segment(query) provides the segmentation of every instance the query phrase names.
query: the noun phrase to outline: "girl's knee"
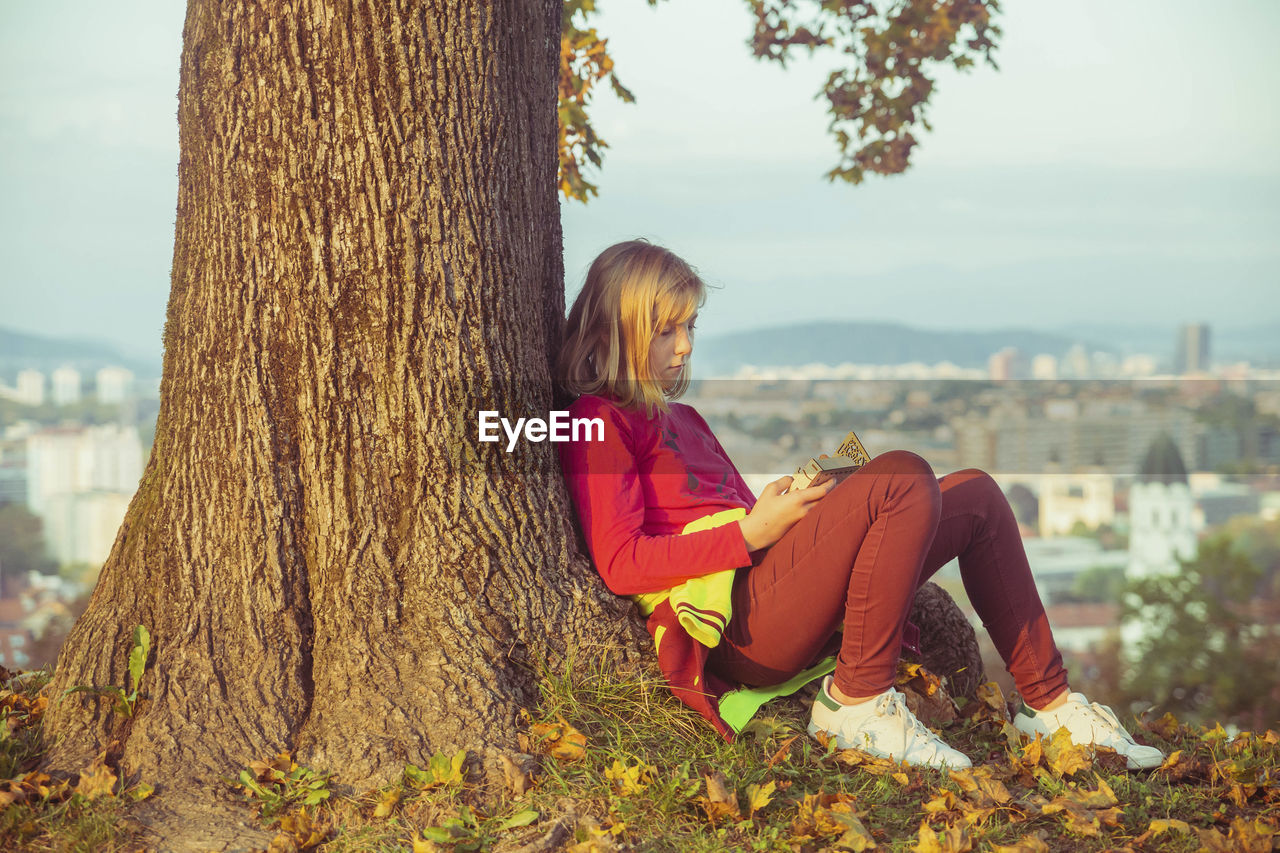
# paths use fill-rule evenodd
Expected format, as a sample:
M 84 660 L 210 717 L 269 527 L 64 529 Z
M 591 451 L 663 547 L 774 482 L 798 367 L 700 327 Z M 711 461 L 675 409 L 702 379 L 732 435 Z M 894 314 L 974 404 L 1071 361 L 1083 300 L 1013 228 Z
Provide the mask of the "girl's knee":
M 948 475 L 943 482 L 944 490 L 948 491 L 959 485 L 962 491 L 956 493 L 958 498 L 962 499 L 965 504 L 989 516 L 998 517 L 1007 514 L 1012 516 L 1012 510 L 1002 489 L 990 474 L 980 469 L 972 468 L 960 470 Z
M 878 474 L 891 477 L 894 491 L 900 491 L 915 501 L 922 501 L 935 505 L 940 504 L 940 490 L 938 481 L 930 464 L 922 457 L 909 451 L 901 450 L 892 450 L 876 457 L 871 464 Z
M 928 462 L 922 457 L 912 452 L 904 450 L 891 450 L 877 456 L 872 463 L 881 468 L 883 473 L 915 475 L 928 478 L 936 481 L 934 471 Z

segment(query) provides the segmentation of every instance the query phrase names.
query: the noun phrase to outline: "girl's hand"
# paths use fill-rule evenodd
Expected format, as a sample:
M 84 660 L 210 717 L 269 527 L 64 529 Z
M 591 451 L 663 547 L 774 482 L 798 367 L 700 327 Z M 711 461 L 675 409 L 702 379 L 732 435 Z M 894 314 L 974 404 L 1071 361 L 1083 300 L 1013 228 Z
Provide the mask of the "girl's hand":
M 748 551 L 753 551 L 768 547 L 777 542 L 786 532 L 806 515 L 836 484 L 834 479 L 817 486 L 810 487 L 787 493 L 793 477 L 785 476 L 766 485 L 753 508 L 739 523 Z

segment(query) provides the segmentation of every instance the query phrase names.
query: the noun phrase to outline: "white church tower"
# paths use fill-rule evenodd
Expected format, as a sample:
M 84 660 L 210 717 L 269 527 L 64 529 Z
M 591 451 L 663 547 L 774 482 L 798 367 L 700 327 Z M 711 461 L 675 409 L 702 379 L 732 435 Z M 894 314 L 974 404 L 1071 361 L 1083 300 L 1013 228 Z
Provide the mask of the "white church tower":
M 1151 444 L 1129 496 L 1129 560 L 1125 576 L 1129 580 L 1181 573 L 1181 560 L 1190 560 L 1196 555 L 1197 547 L 1192 498 L 1185 465 L 1175 442 L 1166 434 L 1161 434 Z M 1126 653 L 1131 653 L 1143 638 L 1160 629 L 1150 617 L 1126 620 L 1122 627 L 1121 634 Z

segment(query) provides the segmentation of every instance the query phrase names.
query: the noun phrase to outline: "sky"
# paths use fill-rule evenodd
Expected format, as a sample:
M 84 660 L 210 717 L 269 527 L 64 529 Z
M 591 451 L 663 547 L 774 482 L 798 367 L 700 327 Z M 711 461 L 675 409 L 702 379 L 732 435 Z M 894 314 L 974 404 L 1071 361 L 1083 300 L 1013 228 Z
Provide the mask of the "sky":
M 785 68 L 753 60 L 746 45 L 752 23 L 743 0 L 666 0 L 653 10 L 642 0 L 600 0 L 595 25 L 608 38 L 617 73 L 639 100 L 627 106 L 605 92 L 592 105 L 596 126 L 609 145 L 597 200 L 563 204 L 567 293 L 572 299 L 593 256 L 615 241 L 643 236 L 677 250 L 716 287 L 698 325 L 711 334 L 816 318 L 865 319 L 947 328 L 1056 327 L 1109 321 L 1165 325 L 1204 320 L 1220 327 L 1280 321 L 1280 100 L 1279 5 L 1271 0 L 1077 2 L 1069 6 L 1014 0 L 1004 3 L 998 72 L 982 65 L 967 74 L 941 73 L 929 115 L 935 130 L 922 135 L 908 174 L 852 186 L 823 180 L 836 158 L 817 91 L 835 59 L 798 57 Z M 183 8 L 171 0 L 137 0 L 117 5 L 0 0 L 0 325 L 29 332 L 106 340 L 139 355 L 158 355 L 168 289 L 176 192 L 176 94 Z

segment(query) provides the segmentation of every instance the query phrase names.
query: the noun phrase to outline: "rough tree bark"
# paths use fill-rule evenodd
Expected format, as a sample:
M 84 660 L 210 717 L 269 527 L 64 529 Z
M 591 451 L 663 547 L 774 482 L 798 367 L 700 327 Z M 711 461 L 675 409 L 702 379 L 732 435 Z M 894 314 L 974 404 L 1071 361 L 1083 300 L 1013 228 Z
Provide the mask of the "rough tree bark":
M 514 453 L 477 441 L 477 409 L 545 416 L 552 402 L 548 360 L 563 323 L 562 251 L 556 185 L 556 92 L 561 0 L 278 0 L 191 0 L 184 29 L 179 98 L 180 187 L 159 416 L 153 453 L 87 611 L 67 639 L 52 687 L 124 685 L 131 629 L 144 623 L 154 638 L 141 700 L 132 718 L 115 714 L 107 701 L 74 693 L 47 714 L 51 766 L 74 771 L 115 740 L 125 773 L 175 789 L 209 783 L 255 759 L 284 750 L 349 782 L 372 785 L 439 751 L 512 749 L 518 709 L 536 700 L 533 664 L 636 647 L 635 626 L 580 555 L 551 445 L 523 445 Z

